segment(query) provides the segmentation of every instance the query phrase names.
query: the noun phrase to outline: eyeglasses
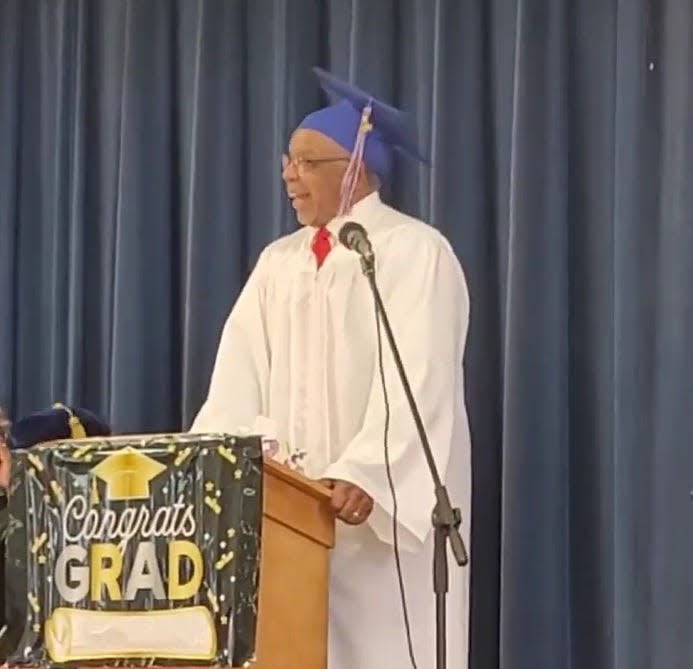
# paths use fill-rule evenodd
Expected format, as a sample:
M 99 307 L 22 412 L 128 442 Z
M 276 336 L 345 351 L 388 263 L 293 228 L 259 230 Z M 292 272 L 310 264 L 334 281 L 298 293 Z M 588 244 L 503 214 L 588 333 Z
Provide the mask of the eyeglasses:
M 286 170 L 290 165 L 294 167 L 300 175 L 318 165 L 327 163 L 343 161 L 349 161 L 348 157 L 319 158 L 313 159 L 301 157 L 291 157 L 286 154 L 283 154 L 281 163 L 282 167 L 282 171 Z

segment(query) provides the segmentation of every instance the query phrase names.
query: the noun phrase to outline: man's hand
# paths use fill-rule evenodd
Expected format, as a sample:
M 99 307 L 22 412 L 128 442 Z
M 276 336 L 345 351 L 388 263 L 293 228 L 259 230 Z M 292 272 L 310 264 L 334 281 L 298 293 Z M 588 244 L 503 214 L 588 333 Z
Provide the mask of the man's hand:
M 1 433 L 0 436 L 0 487 L 7 490 L 9 486 L 10 474 L 10 452 Z
M 373 509 L 373 501 L 371 497 L 356 485 L 340 480 L 326 479 L 322 479 L 321 482 L 332 490 L 331 506 L 337 517 L 348 524 L 355 525 L 359 525 L 366 521 Z

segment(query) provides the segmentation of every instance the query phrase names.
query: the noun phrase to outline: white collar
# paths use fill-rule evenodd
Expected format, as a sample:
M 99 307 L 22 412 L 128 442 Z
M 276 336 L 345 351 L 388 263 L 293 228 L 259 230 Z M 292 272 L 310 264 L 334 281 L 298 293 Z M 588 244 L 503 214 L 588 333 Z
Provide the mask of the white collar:
M 342 216 L 338 216 L 329 221 L 325 226 L 333 239 L 337 241 L 339 232 L 344 223 L 348 221 L 354 221 L 362 225 L 369 233 L 372 225 L 376 223 L 382 210 L 383 206 L 379 193 L 374 191 L 354 204 L 349 212 Z M 305 238 L 307 244 L 310 245 L 317 229 L 315 226 L 304 226 L 307 228 Z

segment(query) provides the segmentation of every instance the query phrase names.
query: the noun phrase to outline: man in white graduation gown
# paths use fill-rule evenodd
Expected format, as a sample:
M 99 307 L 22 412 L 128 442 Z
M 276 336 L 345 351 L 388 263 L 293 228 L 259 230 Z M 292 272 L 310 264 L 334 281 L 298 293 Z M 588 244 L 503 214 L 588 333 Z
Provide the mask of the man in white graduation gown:
M 269 432 L 288 447 L 309 477 L 325 480 L 333 489 L 333 508 L 340 522 L 330 564 L 329 669 L 380 669 L 410 666 L 393 546 L 393 500 L 386 473 L 384 442 L 386 437 L 397 502 L 397 530 L 414 654 L 420 668 L 435 666 L 435 605 L 432 587 L 432 547 L 431 513 L 435 503 L 431 478 L 390 350 L 383 335 L 383 364 L 389 409 L 389 421 L 380 377 L 374 300 L 356 254 L 337 243 L 339 229 L 347 219 L 364 226 L 376 256 L 376 276 L 434 455 L 453 502 L 462 512 L 461 533 L 469 549 L 471 481 L 470 439 L 464 401 L 462 360 L 468 326 L 469 300 L 462 269 L 448 242 L 433 228 L 383 204 L 376 189 L 391 170 L 391 149 L 396 146 L 420 158 L 407 140 L 401 114 L 316 68 L 324 88 L 344 99 L 307 117 L 291 137 L 288 154 L 283 157 L 283 176 L 301 228 L 266 247 L 224 326 L 207 399 L 190 429 L 195 432 L 234 431 L 244 426 Z M 448 668 L 467 668 L 469 568 L 460 569 L 451 558 L 448 603 Z

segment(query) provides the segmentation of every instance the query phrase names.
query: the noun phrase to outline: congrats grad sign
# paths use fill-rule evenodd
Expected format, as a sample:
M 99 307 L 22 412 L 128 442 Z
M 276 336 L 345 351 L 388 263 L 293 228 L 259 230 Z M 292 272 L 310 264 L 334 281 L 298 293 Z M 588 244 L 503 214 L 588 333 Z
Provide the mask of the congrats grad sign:
M 10 530 L 7 542 L 8 639 L 15 642 L 7 662 L 16 665 L 102 664 L 112 662 L 141 665 L 144 659 L 166 664 L 219 664 L 240 666 L 254 656 L 261 512 L 262 459 L 260 439 L 181 435 L 166 437 L 124 437 L 67 441 L 15 453 L 10 498 Z

